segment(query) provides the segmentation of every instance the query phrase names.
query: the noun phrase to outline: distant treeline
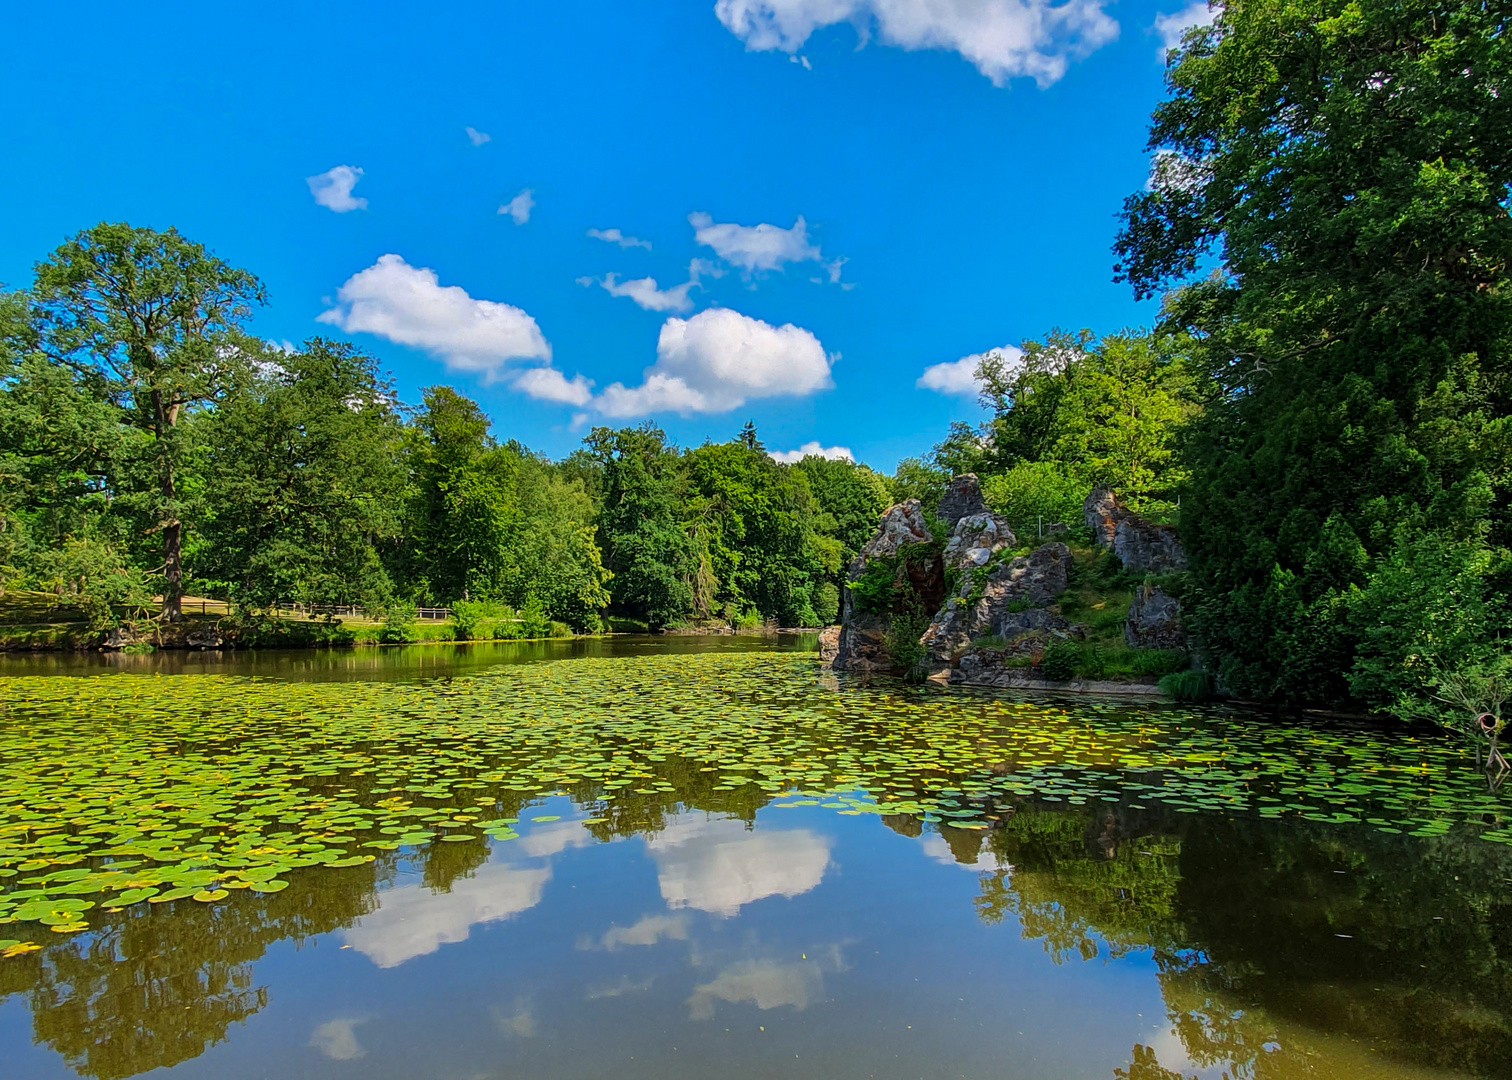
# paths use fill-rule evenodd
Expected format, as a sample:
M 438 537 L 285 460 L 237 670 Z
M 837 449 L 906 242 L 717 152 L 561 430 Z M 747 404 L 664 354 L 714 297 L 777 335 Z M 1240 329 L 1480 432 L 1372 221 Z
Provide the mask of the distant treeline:
M 815 457 L 787 466 L 767 455 L 750 426 L 731 442 L 679 450 L 655 426 L 591 430 L 582 448 L 558 463 L 493 435 L 480 406 L 446 386 L 430 387 L 414 408 L 398 401 L 375 360 L 345 343 L 315 339 L 292 351 L 270 348 L 241 329 L 261 291 L 255 279 L 174 233 L 103 224 L 79 234 L 38 267 L 34 288 L 5 296 L 0 311 L 0 570 L 8 587 L 46 590 L 102 621 L 156 613 L 173 620 L 184 593 L 229 599 L 253 611 L 278 603 L 363 604 L 371 610 L 471 600 L 538 610 L 581 631 L 597 630 L 607 612 L 659 627 L 697 621 L 813 626 L 837 617 L 841 567 L 867 539 L 892 495 L 885 479 L 861 465 Z

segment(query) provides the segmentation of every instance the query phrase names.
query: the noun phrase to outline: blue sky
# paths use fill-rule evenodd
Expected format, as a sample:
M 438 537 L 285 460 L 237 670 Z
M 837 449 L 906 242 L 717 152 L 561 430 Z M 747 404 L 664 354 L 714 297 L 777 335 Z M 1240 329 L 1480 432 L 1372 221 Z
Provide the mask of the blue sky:
M 655 419 L 684 445 L 728 437 L 753 418 L 768 448 L 843 447 L 884 470 L 937 442 L 950 420 L 981 417 L 958 368 L 926 369 L 1062 327 L 1108 331 L 1149 322 L 1155 312 L 1112 281 L 1110 247 L 1122 198 L 1145 183 L 1147 115 L 1161 96 L 1161 34 L 1206 12 L 1199 4 L 1036 0 L 722 0 L 711 2 L 192 5 L 168 1 L 143 9 L 121 4 L 19 5 L 6 20 L 12 49 L 0 74 L 8 106 L 0 198 L 0 282 L 16 287 L 63 237 L 103 219 L 179 230 L 263 279 L 272 300 L 254 321 L 259 336 L 282 343 L 320 334 L 351 339 L 380 357 L 408 402 L 427 384 L 447 382 L 485 405 L 498 434 L 559 457 L 577 446 L 588 425 Z

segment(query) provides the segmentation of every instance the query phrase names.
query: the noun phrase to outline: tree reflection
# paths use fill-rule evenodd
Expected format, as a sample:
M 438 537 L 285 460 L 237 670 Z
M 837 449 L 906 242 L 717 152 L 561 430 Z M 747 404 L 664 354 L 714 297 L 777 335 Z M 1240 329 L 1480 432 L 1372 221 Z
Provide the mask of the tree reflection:
M 1148 950 L 1155 962 L 1169 1020 L 1192 1065 L 1247 1077 L 1322 1075 L 1305 1049 L 1308 1039 L 1337 1038 L 1412 1064 L 1490 1076 L 1512 1076 L 1512 892 L 1512 852 L 1464 832 L 1432 838 L 1383 833 L 1369 826 L 1232 818 L 1104 807 L 1067 812 L 1024 803 L 990 834 L 987 843 L 1004 868 L 982 875 L 975 907 L 987 923 L 1016 919 L 1025 937 L 1040 940 L 1058 962 Z M 1150 1047 L 1136 1046 L 1132 1064 L 1114 1074 L 1126 1080 L 1165 1080 L 1182 1075 L 1160 1065 Z
M 365 868 L 305 871 L 283 892 L 268 894 L 245 892 L 216 905 L 179 900 L 169 909 L 138 904 L 110 917 L 99 931 L 47 943 L 42 951 L 0 966 L 0 994 L 28 994 L 36 1039 L 57 1051 L 74 1071 L 103 1080 L 113 1080 L 189 1060 L 224 1038 L 231 1024 L 245 1020 L 268 1004 L 268 989 L 255 984 L 251 965 L 273 944 L 284 939 L 299 941 L 348 925 L 373 908 L 379 870 L 375 864 Z

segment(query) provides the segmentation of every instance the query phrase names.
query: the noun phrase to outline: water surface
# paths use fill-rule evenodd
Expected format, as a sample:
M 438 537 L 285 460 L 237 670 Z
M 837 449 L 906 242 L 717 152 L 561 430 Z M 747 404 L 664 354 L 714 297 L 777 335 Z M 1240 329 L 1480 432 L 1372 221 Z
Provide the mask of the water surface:
M 1421 734 L 1277 723 L 1231 714 L 840 683 L 779 643 L 724 638 L 725 654 L 683 640 L 515 667 L 477 666 L 432 680 L 410 660 L 366 677 L 337 663 L 254 678 L 207 673 L 0 681 L 0 862 L 7 891 L 69 887 L 22 879 L 146 872 L 248 875 L 265 859 L 287 887 L 107 908 L 112 891 L 85 892 L 84 928 L 60 933 L 26 920 L 0 926 L 0 935 L 44 946 L 0 963 L 0 1076 L 347 1077 L 1128 1077 L 1431 1077 L 1512 1075 L 1512 849 L 1501 843 L 1503 796 L 1485 790 L 1454 749 Z M 399 843 L 377 823 L 429 831 L 423 843 Z

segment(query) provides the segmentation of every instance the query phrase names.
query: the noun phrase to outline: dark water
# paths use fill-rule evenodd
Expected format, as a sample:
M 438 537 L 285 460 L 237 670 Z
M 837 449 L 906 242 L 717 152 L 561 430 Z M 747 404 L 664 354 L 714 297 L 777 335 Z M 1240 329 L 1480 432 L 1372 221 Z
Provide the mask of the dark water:
M 776 796 L 739 813 L 698 810 L 707 795 L 689 786 L 624 828 L 584 827 L 586 812 L 563 794 L 533 801 L 521 814 L 517 841 L 439 844 L 360 867 L 300 869 L 278 894 L 239 893 L 218 904 L 134 905 L 95 928 L 0 964 L 0 1076 L 33 1078 L 84 1076 L 456 1078 L 959 1077 L 1085 1078 L 1386 1078 L 1512 1075 L 1512 849 L 1457 831 L 1433 837 L 1386 833 L 1369 826 L 1173 810 L 1118 800 L 1077 805 L 1024 798 L 985 830 Z M 294 678 L 418 678 L 518 657 L 436 649 L 238 660 L 238 670 Z M 804 642 L 727 638 L 610 641 L 549 648 L 668 649 L 803 647 Z
M 166 650 L 143 655 L 107 652 L 0 653 L 0 677 L 34 675 L 93 675 L 117 672 L 171 674 L 220 674 L 268 677 L 296 681 L 404 681 L 465 675 L 509 664 L 588 657 L 620 657 L 648 655 L 817 649 L 817 633 L 743 634 L 718 635 L 616 635 L 558 640 L 443 643 L 337 649 L 268 649 L 237 652 Z

